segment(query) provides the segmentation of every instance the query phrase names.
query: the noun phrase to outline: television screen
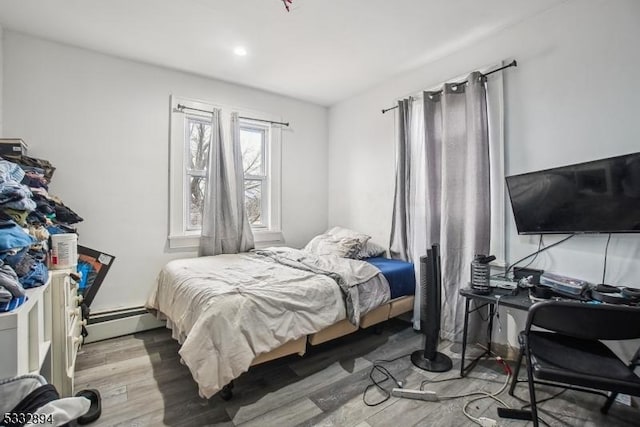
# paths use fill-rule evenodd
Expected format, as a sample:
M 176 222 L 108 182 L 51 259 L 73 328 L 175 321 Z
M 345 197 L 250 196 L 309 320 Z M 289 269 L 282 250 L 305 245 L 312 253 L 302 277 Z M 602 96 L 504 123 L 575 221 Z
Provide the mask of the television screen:
M 517 228 L 519 234 L 576 233 L 629 233 L 640 232 L 640 152 L 616 157 L 523 174 L 505 177 Z

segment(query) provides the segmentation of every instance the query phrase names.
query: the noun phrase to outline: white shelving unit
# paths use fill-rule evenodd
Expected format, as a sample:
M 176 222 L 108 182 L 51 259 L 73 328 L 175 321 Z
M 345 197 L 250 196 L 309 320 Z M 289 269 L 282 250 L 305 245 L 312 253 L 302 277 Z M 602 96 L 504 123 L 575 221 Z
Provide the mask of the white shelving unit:
M 81 308 L 82 296 L 77 295 L 78 285 L 71 277 L 72 270 L 50 270 L 48 282 L 42 286 L 26 290 L 28 298 L 25 303 L 13 311 L 0 314 L 0 379 L 27 374 L 40 374 L 56 387 L 62 397 L 73 396 L 73 379 L 75 371 L 75 363 L 77 352 L 83 341 L 81 331 L 86 322 L 82 319 Z
M 73 396 L 73 382 L 75 370 L 75 363 L 77 352 L 83 341 L 80 328 L 87 323 L 82 318 L 80 305 L 83 297 L 78 295 L 78 284 L 70 277 L 71 269 L 51 270 L 50 274 L 52 307 L 60 307 L 52 312 L 52 323 L 53 327 L 51 356 L 52 362 L 52 373 L 50 381 L 56 388 L 62 397 L 68 397 Z
M 0 378 L 6 378 L 26 374 L 40 374 L 49 379 L 52 371 L 51 361 L 52 325 L 51 279 L 44 285 L 39 287 L 26 290 L 28 300 L 12 312 L 0 313 Z

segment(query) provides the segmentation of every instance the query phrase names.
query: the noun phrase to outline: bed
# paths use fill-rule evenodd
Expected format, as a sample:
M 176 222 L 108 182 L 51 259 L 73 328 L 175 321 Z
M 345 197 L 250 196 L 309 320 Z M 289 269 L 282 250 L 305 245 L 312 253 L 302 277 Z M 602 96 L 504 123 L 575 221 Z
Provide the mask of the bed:
M 254 365 L 292 354 L 304 354 L 308 345 L 317 345 L 379 323 L 412 310 L 415 276 L 412 264 L 380 257 L 357 260 L 321 250 L 310 250 L 309 245 L 304 250 L 282 247 L 267 248 L 245 253 L 176 260 L 169 262 L 160 273 L 156 285 L 145 306 L 166 322 L 174 337 L 181 345 L 179 353 L 183 362 L 189 368 L 202 396 L 208 399 Z

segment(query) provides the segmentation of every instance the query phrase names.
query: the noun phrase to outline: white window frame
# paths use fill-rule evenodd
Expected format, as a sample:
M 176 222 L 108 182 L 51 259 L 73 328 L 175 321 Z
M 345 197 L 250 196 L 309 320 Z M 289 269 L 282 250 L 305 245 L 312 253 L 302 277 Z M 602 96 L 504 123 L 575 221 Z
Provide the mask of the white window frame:
M 229 139 L 230 112 L 238 112 L 240 116 L 263 120 L 282 121 L 280 117 L 244 108 L 237 108 L 200 100 L 191 99 L 172 95 L 170 102 L 169 180 L 169 227 L 168 240 L 170 249 L 178 249 L 193 250 L 199 246 L 200 230 L 188 230 L 185 221 L 189 209 L 187 195 L 190 190 L 185 169 L 185 162 L 188 147 L 185 143 L 186 129 L 185 113 L 192 116 L 211 120 L 210 114 L 187 110 L 183 112 L 177 109 L 178 103 L 187 107 L 208 111 L 218 108 L 222 110 L 223 135 Z M 252 228 L 256 245 L 261 246 L 284 242 L 281 226 L 281 128 L 277 125 L 269 125 L 268 123 L 247 121 L 243 119 L 242 124 L 262 124 L 264 129 L 268 129 L 267 150 L 263 151 L 265 163 L 266 182 L 263 186 L 262 202 L 263 208 L 267 210 L 266 223 Z

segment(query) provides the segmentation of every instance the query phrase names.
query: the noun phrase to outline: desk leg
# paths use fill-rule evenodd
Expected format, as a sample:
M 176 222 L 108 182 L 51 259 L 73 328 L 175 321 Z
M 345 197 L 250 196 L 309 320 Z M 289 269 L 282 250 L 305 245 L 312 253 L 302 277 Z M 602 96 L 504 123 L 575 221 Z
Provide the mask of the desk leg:
M 488 327 L 487 348 L 487 355 L 491 357 L 492 330 L 493 326 L 493 320 L 495 312 L 495 306 L 494 304 L 490 304 L 489 309 L 489 323 Z
M 469 311 L 471 299 L 469 298 L 465 298 L 465 310 L 464 323 L 463 334 L 462 349 L 461 358 L 460 373 L 460 377 L 464 377 L 465 373 L 465 358 L 467 342 L 468 324 L 469 315 Z

